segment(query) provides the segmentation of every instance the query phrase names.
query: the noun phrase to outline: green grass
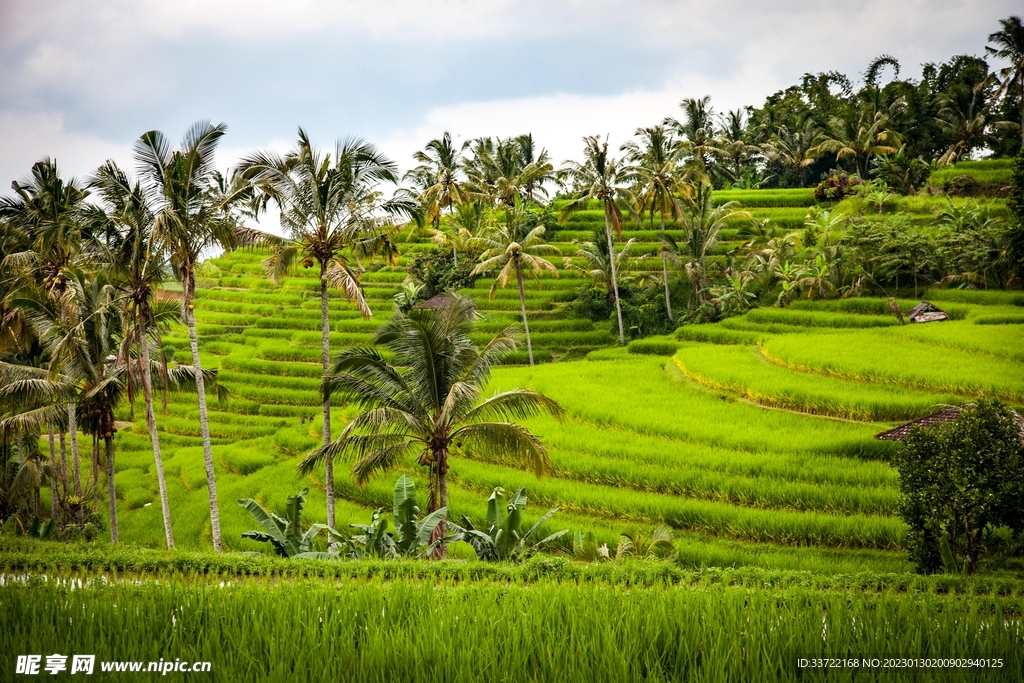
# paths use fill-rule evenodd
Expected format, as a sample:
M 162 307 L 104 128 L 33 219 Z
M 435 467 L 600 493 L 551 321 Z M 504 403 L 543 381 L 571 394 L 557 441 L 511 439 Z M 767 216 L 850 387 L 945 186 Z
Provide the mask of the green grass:
M 693 573 L 680 582 L 665 582 L 645 589 L 609 581 L 560 579 L 558 565 L 531 564 L 528 572 L 509 574 L 512 581 L 486 571 L 479 580 L 446 562 L 422 581 L 410 565 L 398 565 L 399 578 L 391 578 L 369 563 L 352 572 L 366 576 L 324 584 L 318 580 L 204 579 L 186 575 L 135 582 L 89 581 L 73 588 L 58 581 L 17 582 L 0 587 L 0 646 L 7 652 L 89 652 L 99 661 L 211 661 L 207 680 L 317 680 L 328 670 L 350 681 L 467 681 L 494 678 L 510 681 L 551 680 L 594 683 L 634 680 L 678 681 L 920 681 L 921 670 L 864 671 L 799 669 L 797 658 L 887 656 L 924 657 L 1001 657 L 1004 666 L 997 670 L 925 669 L 928 680 L 1018 681 L 1024 670 L 1018 598 L 902 592 L 848 580 L 844 591 L 803 584 L 801 575 L 751 578 L 741 572 L 718 574 Z M 658 574 L 641 564 L 630 575 Z M 105 680 L 134 680 L 138 674 L 127 674 Z
M 780 365 L 837 377 L 968 396 L 990 395 L 1018 403 L 1024 401 L 1024 365 L 1007 359 L 925 344 L 909 344 L 887 328 L 879 330 L 856 330 L 841 335 L 814 333 L 803 335 L 782 335 L 766 339 L 763 344 L 766 355 Z M 959 325 L 971 328 L 967 324 L 950 322 L 930 325 Z M 973 326 L 978 330 L 986 330 L 981 326 Z M 899 331 L 913 329 L 909 326 Z
M 762 405 L 848 419 L 875 421 L 903 421 L 918 417 L 935 409 L 935 405 L 961 403 L 966 401 L 961 397 L 917 391 L 895 386 L 878 385 L 800 372 L 770 363 L 755 347 L 729 346 L 713 346 L 686 344 L 674 355 L 687 377 L 711 389 L 727 391 Z

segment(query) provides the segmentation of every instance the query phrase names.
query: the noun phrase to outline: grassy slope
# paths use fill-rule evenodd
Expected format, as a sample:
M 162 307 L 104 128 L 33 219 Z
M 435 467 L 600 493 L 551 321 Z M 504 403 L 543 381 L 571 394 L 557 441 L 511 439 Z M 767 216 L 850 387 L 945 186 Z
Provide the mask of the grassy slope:
M 459 460 L 453 466 L 452 513 L 481 515 L 489 488 L 527 486 L 531 496 L 530 519 L 556 504 L 563 508 L 549 528 L 590 529 L 613 547 L 620 532 L 670 522 L 685 561 L 692 565 L 744 565 L 829 572 L 907 570 L 899 545 L 903 526 L 894 518 L 895 478 L 883 461 L 886 447 L 871 438 L 888 425 L 834 420 L 832 416 L 893 420 L 957 398 L 963 379 L 911 389 L 903 386 L 906 369 L 892 365 L 893 386 L 872 388 L 855 378 L 835 379 L 813 374 L 824 363 L 840 363 L 825 351 L 844 349 L 852 339 L 887 345 L 896 355 L 926 353 L 938 359 L 961 358 L 980 376 L 1016 393 L 1021 367 L 1012 345 L 1021 326 L 975 326 L 973 318 L 1022 312 L 1018 301 L 993 294 L 986 300 L 949 303 L 970 309 L 966 320 L 937 327 L 848 329 L 873 324 L 881 300 L 863 310 L 809 306 L 784 321 L 761 320 L 765 311 L 719 325 L 682 328 L 703 343 L 686 346 L 675 359 L 597 352 L 591 357 L 608 359 L 497 369 L 493 389 L 530 385 L 561 400 L 571 415 L 564 424 L 541 419 L 530 423 L 550 444 L 556 475 L 539 481 L 504 464 Z M 197 307 L 204 362 L 218 368 L 235 398 L 211 414 L 225 542 L 231 549 L 259 549 L 239 536 L 252 525 L 234 499 L 252 496 L 275 508 L 302 486 L 313 487 L 306 513 L 309 520 L 323 521 L 322 481 L 314 475 L 303 483 L 294 473 L 295 462 L 318 441 L 319 306 L 311 273 L 303 270 L 274 289 L 261 277 L 260 254 L 241 252 L 213 260 L 206 272 Z M 164 438 L 175 534 L 181 547 L 201 548 L 209 546 L 205 485 L 195 403 L 179 395 L 158 418 Z M 565 319 L 558 310 L 585 281 L 565 268 L 560 279 L 546 278 L 527 293 L 535 354 L 543 360 L 578 357 L 614 341 L 610 324 Z M 140 408 L 131 429 L 118 434 L 117 480 L 122 538 L 158 548 L 162 537 L 151 454 Z M 718 193 L 717 201 L 737 200 L 778 224 L 799 223 L 813 199 L 806 190 L 769 193 Z M 340 524 L 366 520 L 373 506 L 389 507 L 390 476 L 356 489 L 341 470 L 338 483 Z M 511 289 L 487 298 L 488 283 L 481 281 L 469 294 L 484 312 L 480 338 L 517 319 L 518 300 Z M 364 341 L 378 320 L 363 321 L 349 303 L 331 302 L 333 346 Z M 371 307 L 383 316 L 404 276 L 405 261 L 364 275 Z M 550 237 L 566 255 L 573 253 L 570 241 L 601 225 L 599 211 L 586 211 Z M 780 345 L 803 360 L 810 342 L 814 351 L 803 372 L 766 362 L 752 347 L 759 340 L 768 352 Z M 186 338 L 174 331 L 165 340 L 176 359 L 187 361 Z M 760 402 L 819 414 L 813 415 L 766 409 L 749 401 Z M 332 418 L 339 429 L 352 412 L 338 406 Z M 657 231 L 633 233 L 652 248 Z M 704 342 L 724 340 L 749 346 L 729 349 Z

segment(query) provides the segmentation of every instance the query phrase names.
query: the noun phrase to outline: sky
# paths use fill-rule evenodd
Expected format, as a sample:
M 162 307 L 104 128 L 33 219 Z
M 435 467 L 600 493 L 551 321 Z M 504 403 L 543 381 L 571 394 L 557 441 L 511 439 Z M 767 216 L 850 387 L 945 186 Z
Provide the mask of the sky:
M 447 130 L 462 141 L 485 135 L 507 136 L 531 132 L 557 163 L 580 155 L 583 135 L 608 134 L 615 149 L 637 129 L 680 114 L 681 99 L 710 95 L 716 112 L 763 103 L 765 96 L 797 82 L 804 73 L 837 70 L 858 80 L 871 59 L 886 52 L 901 61 L 904 76 L 918 76 L 922 63 L 946 60 L 956 54 L 983 55 L 988 34 L 998 29 L 998 20 L 1021 11 L 1014 0 L 860 0 L 848 3 L 795 0 L 746 1 L 486 0 L 290 0 L 0 0 L 0 195 L 41 157 L 54 157 L 65 174 L 85 177 L 109 157 L 131 169 L 131 143 L 147 130 L 158 129 L 177 141 L 192 123 L 203 118 L 229 125 L 217 158 L 223 169 L 252 149 L 289 149 L 301 125 L 318 145 L 330 148 L 339 137 L 361 137 L 377 145 L 406 170 L 414 151 Z

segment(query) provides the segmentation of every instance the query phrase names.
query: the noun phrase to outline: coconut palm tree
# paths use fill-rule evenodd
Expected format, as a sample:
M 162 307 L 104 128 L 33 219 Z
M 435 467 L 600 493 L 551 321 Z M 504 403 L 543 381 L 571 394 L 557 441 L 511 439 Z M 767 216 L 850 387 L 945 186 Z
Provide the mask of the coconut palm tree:
M 677 244 L 669 238 L 669 247 L 679 253 L 679 257 L 684 263 L 687 273 L 693 281 L 698 304 L 702 306 L 706 303 L 705 292 L 708 287 L 708 274 L 707 259 L 717 245 L 720 232 L 731 218 L 751 218 L 749 213 L 737 210 L 737 202 L 731 201 L 715 207 L 712 200 L 712 189 L 709 183 L 699 183 L 695 187 L 693 195 L 683 197 L 683 210 L 680 222 L 684 232 L 684 240 L 682 244 Z
M 1024 150 L 1024 24 L 1019 16 L 1012 16 L 1007 19 L 1000 20 L 1001 30 L 989 35 L 988 40 L 994 46 L 986 46 L 986 54 L 1006 61 L 1010 64 L 998 72 L 1000 86 L 996 96 L 1008 97 L 1012 89 L 1017 88 L 1019 99 L 1022 148 Z
M 505 139 L 498 138 L 496 143 L 490 138 L 481 138 L 466 144 L 474 155 L 466 161 L 467 189 L 470 196 L 494 206 L 512 207 L 517 199 L 529 203 L 535 203 L 537 194 L 546 194 L 543 185 L 554 178 L 554 170 L 547 152 L 542 149 L 538 154 L 532 133 Z
M 764 146 L 765 152 L 769 159 L 780 162 L 785 167 L 798 170 L 800 187 L 806 187 L 806 170 L 814 161 L 815 157 L 812 151 L 820 131 L 815 121 L 808 114 L 794 120 L 792 129 L 785 125 L 780 125 L 769 140 Z
M 490 291 L 490 298 L 494 296 L 498 286 L 505 288 L 514 276 L 518 286 L 523 324 L 525 332 L 530 366 L 535 365 L 525 304 L 524 273 L 538 279 L 544 271 L 550 272 L 557 278 L 559 274 L 556 266 L 544 259 L 542 255 L 559 255 L 559 250 L 543 241 L 547 229 L 542 225 L 530 226 L 526 219 L 528 215 L 525 206 L 518 200 L 506 212 L 505 225 L 482 235 L 474 241 L 482 250 L 479 263 L 472 272 L 473 276 L 498 270 Z
M 499 457 L 510 456 L 539 475 L 552 471 L 548 456 L 541 439 L 515 421 L 545 412 L 559 418 L 563 413 L 561 405 L 544 395 L 523 389 L 502 392 L 481 400 L 492 366 L 515 349 L 514 326 L 501 331 L 480 350 L 471 340 L 476 314 L 472 301 L 453 296 L 447 305 L 438 309 L 417 309 L 397 313 L 374 334 L 372 347 L 350 347 L 336 356 L 332 373 L 322 392 L 343 397 L 361 410 L 337 439 L 309 454 L 298 466 L 303 475 L 317 469 L 323 459 L 346 456 L 356 459 L 351 472 L 359 485 L 365 484 L 375 472 L 389 470 L 413 453 L 417 464 L 429 467 L 430 487 L 428 514 L 447 505 L 447 473 L 451 456 L 465 453 Z M 447 526 L 443 522 L 434 533 L 435 538 L 444 538 Z
M 182 317 L 188 329 L 199 408 L 199 414 L 210 507 L 212 541 L 215 551 L 221 552 L 222 544 L 204 377 L 199 351 L 194 311 L 196 292 L 195 268 L 206 250 L 218 247 L 233 248 L 240 240 L 237 223 L 227 210 L 220 192 L 220 177 L 214 166 L 214 156 L 218 143 L 226 131 L 226 124 L 211 125 L 208 121 L 199 121 L 189 129 L 178 148 L 174 149 L 162 133 L 154 130 L 143 134 L 134 145 L 134 154 L 143 195 L 154 214 L 153 230 L 155 242 L 166 250 L 175 275 L 183 284 Z
M 150 355 L 151 335 L 159 341 L 159 329 L 154 308 L 157 289 L 169 274 L 163 250 L 155 242 L 156 236 L 153 229 L 154 216 L 138 183 L 132 183 L 124 172 L 111 160 L 98 169 L 90 184 L 97 189 L 110 221 L 124 234 L 111 260 L 115 283 L 122 304 L 125 329 L 118 360 L 125 367 L 131 367 L 131 353 L 136 348 L 137 373 L 141 381 L 145 406 L 146 421 L 152 444 L 167 548 L 173 548 L 174 542 L 167 490 L 153 400 L 152 362 Z M 129 401 L 134 403 L 133 373 L 129 372 L 127 386 Z
M 450 133 L 446 131 L 441 138 L 430 140 L 423 150 L 415 152 L 413 156 L 418 165 L 405 174 L 404 179 L 412 182 L 416 189 L 415 194 L 420 207 L 422 217 L 429 222 L 435 232 L 440 231 L 440 219 L 443 212 L 451 213 L 456 205 L 461 205 L 467 201 L 462 174 L 463 161 L 460 150 L 453 144 Z M 456 265 L 458 253 L 453 246 L 453 255 Z
M 60 309 L 66 324 L 78 314 L 74 309 L 74 291 L 70 285 L 71 275 L 76 269 L 93 265 L 103 248 L 83 231 L 88 191 L 73 178 L 66 180 L 62 178 L 55 161 L 46 158 L 33 165 L 29 178 L 11 184 L 17 196 L 0 198 L 0 217 L 23 235 L 22 250 L 6 254 L 3 263 L 4 270 L 9 276 L 5 284 L 9 292 L 38 289 Z M 78 442 L 77 412 L 74 400 L 69 400 L 66 407 L 72 459 L 72 478 L 76 497 L 82 496 L 80 456 Z
M 330 373 L 329 320 L 329 290 L 338 289 L 369 318 L 372 314 L 360 286 L 358 259 L 379 254 L 391 261 L 397 256 L 389 231 L 391 216 L 412 215 L 416 206 L 407 199 L 384 200 L 376 188 L 381 182 L 397 183 L 399 176 L 396 164 L 376 150 L 373 145 L 357 139 L 338 141 L 333 157 L 314 147 L 305 131 L 300 128 L 295 148 L 283 156 L 272 152 L 256 152 L 242 159 L 236 171 L 266 201 L 272 201 L 279 207 L 281 224 L 288 236 L 283 239 L 264 236 L 262 240 L 271 244 L 272 253 L 263 266 L 274 284 L 300 262 L 305 267 L 319 267 L 322 342 L 321 357 L 324 381 Z M 325 481 L 328 525 L 334 527 L 333 462 L 328 458 L 325 464 Z M 330 394 L 323 394 L 323 444 L 331 443 Z
M 591 279 L 593 285 L 604 288 L 608 294 L 608 301 L 613 304 L 613 300 L 611 281 L 611 265 L 607 245 L 600 232 L 596 232 L 592 241 L 585 241 L 573 240 L 573 244 L 577 247 L 575 257 L 584 261 L 585 266 L 575 266 L 570 258 L 565 258 L 565 268 L 574 270 Z M 628 276 L 632 256 L 631 252 L 636 240 L 632 238 L 625 242 L 622 248 L 616 255 L 615 271 L 620 280 L 625 280 Z
M 896 153 L 902 142 L 901 135 L 889 127 L 890 117 L 887 112 L 875 110 L 871 107 L 865 107 L 856 116 L 852 111 L 843 116 L 831 116 L 828 130 L 820 133 L 814 146 L 809 152 L 816 157 L 826 153 L 835 154 L 837 159 L 849 158 L 853 160 L 857 176 L 864 180 L 869 163 L 873 157 Z M 899 101 L 893 105 L 898 108 L 903 103 Z
M 940 95 L 938 99 L 940 106 L 936 121 L 940 130 L 952 143 L 946 151 L 938 160 L 938 165 L 943 166 L 954 164 L 966 157 L 970 157 L 972 151 L 982 145 L 995 142 L 996 138 L 990 131 L 1012 129 L 1015 123 L 1004 121 L 992 121 L 986 107 L 978 105 L 978 96 L 989 83 L 989 78 L 973 87 L 968 100 L 966 92 L 958 96 Z
M 638 181 L 634 192 L 638 203 L 637 209 L 642 213 L 646 208 L 653 228 L 655 212 L 659 214 L 662 241 L 665 237 L 666 215 L 677 220 L 683 213 L 677 196 L 689 192 L 690 186 L 685 180 L 685 175 L 680 163 L 680 148 L 675 142 L 671 134 L 663 125 L 637 129 L 635 133 L 640 139 L 639 143 L 635 141 L 626 142 L 621 149 L 627 153 L 627 159 L 632 165 L 632 172 Z M 675 320 L 672 312 L 667 255 L 663 254 L 663 280 L 666 309 L 669 320 Z
M 698 172 L 709 175 L 714 154 L 720 156 L 725 153 L 716 145 L 715 117 L 714 109 L 710 105 L 711 95 L 700 98 L 686 98 L 679 104 L 684 112 L 684 118 L 682 122 L 670 117 L 664 119 L 663 124 L 679 137 L 683 156 L 689 157 Z
M 603 142 L 598 136 L 584 136 L 584 162 L 566 161 L 559 173 L 560 182 L 569 188 L 570 200 L 561 208 L 561 219 L 566 220 L 578 211 L 585 209 L 589 200 L 598 200 L 604 213 L 605 232 L 609 255 L 615 253 L 611 232 L 612 226 L 621 239 L 622 206 L 632 213 L 635 199 L 630 189 L 635 180 L 631 170 L 623 165 L 616 159 L 609 156 L 607 136 Z M 625 345 L 624 331 L 616 270 L 616 260 L 613 256 L 610 260 L 611 270 L 611 283 L 614 296 L 620 345 Z
M 747 133 L 747 124 L 745 112 L 741 109 L 736 109 L 728 112 L 720 117 L 721 124 L 718 130 L 716 145 L 721 152 L 722 158 L 726 163 L 722 169 L 727 169 L 733 183 L 741 180 L 744 165 L 748 164 L 753 157 L 762 151 L 758 146 L 750 143 Z

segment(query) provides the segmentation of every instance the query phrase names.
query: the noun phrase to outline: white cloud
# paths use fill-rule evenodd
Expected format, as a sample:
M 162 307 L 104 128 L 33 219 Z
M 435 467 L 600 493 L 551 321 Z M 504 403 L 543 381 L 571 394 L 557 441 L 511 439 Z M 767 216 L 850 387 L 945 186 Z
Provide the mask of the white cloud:
M 6 190 L 10 181 L 25 177 L 35 162 L 46 156 L 56 159 L 63 175 L 84 179 L 107 159 L 113 159 L 122 165 L 130 163 L 131 146 L 111 142 L 90 134 L 70 132 L 65 129 L 62 115 L 58 113 L 19 114 L 0 111 L 0 182 Z

